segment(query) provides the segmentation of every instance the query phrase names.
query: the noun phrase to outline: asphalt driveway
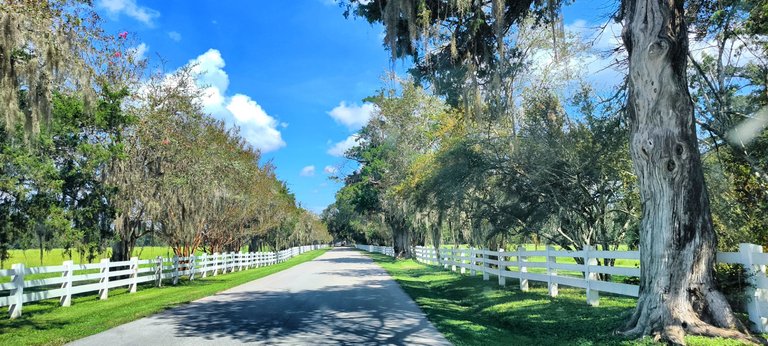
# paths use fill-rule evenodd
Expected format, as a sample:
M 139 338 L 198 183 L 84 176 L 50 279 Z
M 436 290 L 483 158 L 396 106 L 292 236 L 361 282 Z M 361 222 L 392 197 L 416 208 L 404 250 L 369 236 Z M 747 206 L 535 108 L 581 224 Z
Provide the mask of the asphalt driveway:
M 226 345 L 247 343 L 303 345 L 316 344 L 351 345 L 451 345 L 448 341 L 438 332 L 414 302 L 384 270 L 358 251 L 346 248 L 336 248 L 313 260 L 200 300 L 147 317 L 74 342 L 71 345 L 117 346 L 122 345 Z

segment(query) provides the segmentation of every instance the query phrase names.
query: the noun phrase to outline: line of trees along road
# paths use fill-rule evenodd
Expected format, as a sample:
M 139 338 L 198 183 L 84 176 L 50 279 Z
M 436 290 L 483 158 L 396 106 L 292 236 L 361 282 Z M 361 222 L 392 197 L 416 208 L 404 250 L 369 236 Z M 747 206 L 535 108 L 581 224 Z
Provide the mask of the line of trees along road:
M 261 154 L 240 136 L 237 129 L 227 129 L 223 122 L 205 114 L 201 104 L 202 90 L 196 83 L 193 65 L 168 73 L 158 72 L 146 78 L 146 60 L 141 60 L 130 48 L 134 42 L 130 33 L 105 33 L 88 1 L 52 0 L 48 1 L 3 1 L 0 5 L 0 113 L 4 119 L 0 131 L 0 260 L 7 259 L 10 248 L 27 247 L 39 248 L 42 260 L 43 251 L 57 246 L 93 259 L 111 247 L 114 260 L 128 260 L 138 240 L 150 236 L 172 247 L 176 255 L 187 256 L 199 248 L 208 252 L 240 251 L 241 247 L 283 249 L 294 245 L 330 241 L 330 237 L 322 221 L 299 206 L 285 184 L 277 178 L 272 164 L 260 164 Z
M 765 216 L 768 206 L 768 134 L 757 124 L 748 139 L 734 140 L 732 129 L 746 120 L 768 117 L 759 110 L 768 104 L 767 1 L 669 1 L 623 0 L 612 15 L 622 28 L 621 43 L 613 52 L 619 69 L 625 72 L 624 83 L 609 92 L 593 88 L 581 69 L 590 41 L 565 29 L 559 11 L 571 1 L 504 1 L 347 0 L 341 4 L 346 13 L 386 26 L 385 44 L 394 59 L 412 57 L 411 77 L 367 99 L 378 107 L 370 123 L 359 132 L 356 146 L 346 153 L 361 166 L 342 178 L 345 184 L 323 216 L 334 236 L 371 244 L 392 244 L 397 255 L 409 257 L 414 245 L 466 244 L 497 249 L 509 243 L 547 242 L 570 250 L 593 244 L 606 251 L 625 245 L 640 249 L 642 274 L 637 309 L 621 333 L 631 336 L 654 335 L 672 344 L 682 344 L 686 334 L 732 337 L 756 343 L 733 313 L 714 280 L 714 251 L 734 248 L 738 242 L 765 243 L 768 232 Z

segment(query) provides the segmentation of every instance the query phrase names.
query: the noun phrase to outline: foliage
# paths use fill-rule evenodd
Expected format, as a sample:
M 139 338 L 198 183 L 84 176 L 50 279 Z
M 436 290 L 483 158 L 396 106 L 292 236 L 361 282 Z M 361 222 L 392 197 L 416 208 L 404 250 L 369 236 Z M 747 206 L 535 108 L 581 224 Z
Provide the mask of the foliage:
M 144 79 L 146 63 L 128 49 L 135 38 L 127 32 L 111 35 L 105 34 L 88 0 L 53 0 L 28 2 L 6 1 L 0 4 L 0 23 L 3 28 L 0 40 L 0 110 L 4 116 L 0 132 L 0 262 L 7 259 L 9 248 L 39 248 L 41 262 L 46 249 L 62 246 L 70 257 L 73 251 L 91 260 L 111 246 L 114 260 L 126 260 L 143 237 L 156 236 L 181 256 L 200 250 L 219 252 L 241 249 L 248 241 L 253 249 L 262 245 L 274 249 L 331 240 L 325 226 L 311 213 L 298 206 L 292 194 L 276 176 L 272 163 L 261 163 L 261 153 L 249 145 L 238 132 L 205 113 L 201 105 L 202 89 L 197 84 L 192 65 L 183 67 L 168 75 L 158 72 Z
M 767 85 L 768 65 L 768 41 L 765 37 L 765 28 L 760 25 L 760 9 L 766 6 L 766 1 L 695 1 L 690 18 L 699 45 L 707 48 L 689 53 L 689 72 L 692 95 L 696 108 L 697 121 L 704 132 L 705 164 L 709 186 L 711 191 L 714 222 L 720 236 L 719 248 L 733 250 L 739 242 L 766 243 L 768 224 L 763 216 L 768 210 L 768 135 L 765 131 L 749 142 L 733 141 L 728 137 L 733 128 L 753 117 L 768 101 Z
M 18 127 L 23 127 L 25 135 L 36 136 L 51 118 L 53 94 L 63 89 L 74 87 L 86 95 L 96 95 L 90 88 L 94 75 L 90 61 L 99 52 L 94 42 L 102 40 L 103 33 L 98 25 L 98 18 L 86 0 L 51 0 L 49 1 L 3 1 L 0 5 L 0 85 L 0 112 L 3 118 L 3 126 L 7 132 L 15 132 Z

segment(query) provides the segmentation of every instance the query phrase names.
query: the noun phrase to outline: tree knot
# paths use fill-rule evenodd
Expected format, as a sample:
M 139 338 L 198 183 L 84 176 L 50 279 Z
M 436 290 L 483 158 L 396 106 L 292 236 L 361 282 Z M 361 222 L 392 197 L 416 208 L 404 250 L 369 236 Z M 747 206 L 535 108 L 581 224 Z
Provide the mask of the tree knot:
M 669 44 L 666 39 L 659 39 L 649 45 L 648 49 L 648 53 L 649 57 L 654 58 L 660 57 L 661 55 L 665 54 L 669 47 Z

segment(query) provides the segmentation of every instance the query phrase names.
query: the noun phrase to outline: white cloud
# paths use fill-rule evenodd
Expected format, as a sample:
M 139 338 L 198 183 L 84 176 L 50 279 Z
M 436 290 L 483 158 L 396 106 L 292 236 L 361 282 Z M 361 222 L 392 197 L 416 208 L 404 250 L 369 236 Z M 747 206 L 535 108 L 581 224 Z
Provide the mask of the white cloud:
M 339 105 L 327 113 L 338 122 L 346 126 L 352 130 L 359 129 L 367 124 L 376 108 L 376 106 L 370 103 L 365 103 L 361 106 L 357 106 L 356 104 L 347 105 L 343 100 Z
M 622 45 L 621 38 L 622 25 L 612 20 L 602 24 L 591 24 L 581 19 L 564 26 L 565 31 L 590 44 L 588 51 L 578 56 L 572 57 L 568 64 L 570 68 L 581 71 L 588 80 L 600 87 L 612 87 L 621 82 L 625 72 L 620 67 L 614 66 L 617 61 L 627 58 L 624 50 L 617 54 L 616 49 Z
M 335 167 L 328 165 L 324 167 L 324 173 L 329 174 L 333 174 L 337 173 L 338 169 Z
M 149 46 L 144 43 L 142 43 L 138 45 L 138 46 L 130 48 L 127 50 L 128 54 L 132 56 L 134 60 L 139 61 L 137 60 L 142 60 L 146 59 L 146 54 L 149 49 Z
M 273 151 L 285 146 L 285 142 L 282 140 L 280 131 L 276 130 L 277 121 L 266 113 L 261 106 L 246 95 L 240 94 L 236 94 L 231 97 L 229 104 L 225 107 L 234 117 L 237 121 L 236 122 L 241 128 L 246 139 L 250 141 L 254 146 L 265 152 Z
M 306 177 L 310 177 L 315 175 L 315 166 L 311 165 L 303 168 L 302 169 L 300 173 L 300 175 Z
M 250 96 L 237 93 L 228 97 L 227 90 L 229 83 L 228 75 L 224 69 L 226 64 L 219 51 L 215 49 L 210 49 L 194 59 L 190 60 L 190 64 L 194 64 L 193 71 L 196 75 L 198 87 L 203 88 L 203 106 L 205 111 L 231 125 L 238 126 L 243 137 L 255 147 L 264 152 L 274 151 L 287 145 L 282 138 L 281 133 L 278 129 L 280 122 L 270 115 L 254 100 Z
M 175 31 L 170 31 L 172 32 L 168 32 L 168 37 L 172 40 L 176 42 L 177 42 L 181 41 L 182 37 L 181 34 Z
M 329 154 L 333 156 L 339 157 L 343 157 L 346 151 L 351 148 L 357 145 L 357 141 L 359 137 L 358 134 L 353 134 L 345 139 L 345 140 L 337 143 L 332 146 L 327 152 Z
M 320 0 L 324 5 L 329 6 L 338 6 L 340 2 L 340 0 Z M 367 5 L 372 0 L 358 0 L 358 3 L 362 5 Z
M 189 62 L 194 65 L 192 70 L 197 76 L 199 84 L 203 84 L 203 86 L 216 88 L 223 93 L 228 87 L 229 82 L 227 73 L 223 69 L 226 65 L 219 51 L 215 49 L 210 49 L 204 53 Z
M 726 66 L 744 67 L 750 63 L 761 63 L 759 58 L 746 42 L 753 43 L 749 37 L 741 37 L 735 40 L 728 40 L 724 46 L 724 53 L 722 57 L 722 64 Z M 712 57 L 718 57 L 718 52 L 717 41 L 713 38 L 706 38 L 702 40 L 696 40 L 695 33 L 691 32 L 689 35 L 689 49 L 691 54 L 697 61 L 701 61 L 705 55 Z
M 110 17 L 116 19 L 122 14 L 141 22 L 149 26 L 153 26 L 154 24 L 153 20 L 160 16 L 160 12 L 150 8 L 137 5 L 136 0 L 98 0 L 97 7 L 105 9 Z

